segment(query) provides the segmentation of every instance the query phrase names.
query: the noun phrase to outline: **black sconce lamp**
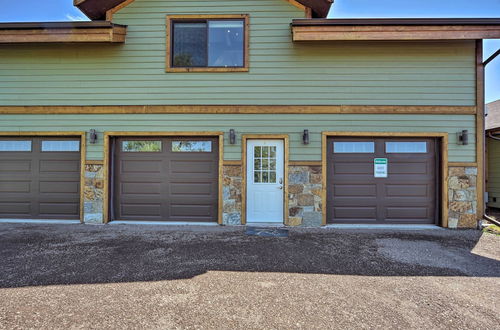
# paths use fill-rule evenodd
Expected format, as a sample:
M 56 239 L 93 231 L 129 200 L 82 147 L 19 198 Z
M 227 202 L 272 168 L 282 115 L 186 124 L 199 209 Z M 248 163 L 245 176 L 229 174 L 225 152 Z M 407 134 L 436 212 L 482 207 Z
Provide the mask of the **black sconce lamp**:
M 303 144 L 308 145 L 310 141 L 309 140 L 309 130 L 307 129 L 306 128 L 303 132 Z
M 236 142 L 236 136 L 235 131 L 234 129 L 230 129 L 229 134 L 229 140 L 230 144 L 235 144 Z
M 458 132 L 458 144 L 464 145 L 468 145 L 469 141 L 468 140 L 468 130 L 463 130 L 460 132 Z
M 98 138 L 98 136 L 95 129 L 91 129 L 89 133 L 89 140 L 91 144 L 95 144 L 97 142 Z

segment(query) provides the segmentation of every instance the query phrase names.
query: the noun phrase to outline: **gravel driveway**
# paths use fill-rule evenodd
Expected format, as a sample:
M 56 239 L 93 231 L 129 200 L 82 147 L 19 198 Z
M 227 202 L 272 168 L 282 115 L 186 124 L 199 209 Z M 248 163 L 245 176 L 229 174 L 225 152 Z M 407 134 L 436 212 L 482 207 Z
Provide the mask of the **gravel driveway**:
M 422 231 L 305 229 L 290 229 L 288 237 L 247 236 L 243 227 L 207 227 L 50 225 L 0 224 L 0 328 L 8 329 L 21 328 L 199 328 L 225 329 L 300 328 L 306 329 L 355 328 L 500 329 L 500 236 L 473 231 L 430 230 Z

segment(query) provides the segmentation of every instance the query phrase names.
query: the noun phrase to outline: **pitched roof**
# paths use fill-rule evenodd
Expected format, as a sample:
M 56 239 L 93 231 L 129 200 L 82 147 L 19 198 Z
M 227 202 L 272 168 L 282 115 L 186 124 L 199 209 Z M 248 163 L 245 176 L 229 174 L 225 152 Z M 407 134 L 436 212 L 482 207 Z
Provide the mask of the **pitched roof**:
M 102 20 L 106 19 L 106 12 L 120 5 L 125 5 L 134 1 L 135 0 L 74 0 L 74 6 L 78 7 L 86 16 L 93 20 Z M 285 0 L 289 2 L 297 2 L 312 10 L 313 17 L 320 18 L 326 18 L 334 0 Z
M 500 100 L 499 100 L 486 104 L 488 116 L 487 114 L 486 118 L 486 130 L 497 129 L 495 128 L 500 128 Z

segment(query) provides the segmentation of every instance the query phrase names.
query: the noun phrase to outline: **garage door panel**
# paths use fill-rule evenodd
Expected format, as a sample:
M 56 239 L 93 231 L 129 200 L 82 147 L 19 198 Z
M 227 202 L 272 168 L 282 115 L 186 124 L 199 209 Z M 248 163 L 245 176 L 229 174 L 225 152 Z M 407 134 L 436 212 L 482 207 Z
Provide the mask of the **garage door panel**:
M 377 213 L 377 209 L 375 206 L 371 207 L 364 207 L 354 206 L 350 207 L 346 206 L 340 207 L 334 207 L 333 210 L 336 218 L 348 220 L 363 220 L 361 219 L 372 221 L 376 220 Z
M 29 193 L 31 190 L 31 181 L 8 181 L 0 180 L 0 193 Z
M 182 161 L 170 161 L 170 175 L 182 174 L 197 175 L 202 174 L 212 176 L 215 170 L 213 160 L 201 161 L 189 161 L 186 160 Z
M 162 160 L 141 160 L 127 160 L 121 162 L 121 171 L 123 174 L 132 173 L 142 173 L 150 175 L 153 174 L 158 174 L 162 173 Z
M 171 212 L 171 216 L 178 217 L 178 216 L 189 217 L 200 218 L 198 217 L 209 218 L 213 215 L 212 212 L 212 205 L 205 205 L 183 204 L 178 204 L 172 203 L 170 207 Z
M 125 152 L 115 147 L 115 164 L 121 164 L 114 169 L 113 214 L 113 220 L 131 220 L 194 221 L 216 221 L 218 206 L 218 138 L 195 138 L 187 140 L 182 138 L 163 138 L 155 137 L 149 139 L 162 142 L 163 148 L 158 152 Z M 178 142 L 175 150 L 171 143 L 178 141 L 211 141 L 212 152 L 201 152 L 192 146 L 203 146 L 203 144 L 193 144 L 187 143 L 180 148 Z M 126 138 L 115 139 L 115 144 L 121 145 Z M 133 138 L 137 140 L 144 140 L 140 138 Z
M 78 181 L 47 181 L 39 183 L 39 193 L 54 193 L 58 194 L 69 193 L 79 194 L 80 189 Z
M 352 197 L 372 197 L 376 196 L 376 184 L 369 185 L 365 185 L 361 184 L 357 185 L 356 184 L 346 185 L 338 183 L 333 186 L 334 192 L 334 196 L 339 197 L 345 197 L 343 196 Z
M 368 163 L 337 163 L 335 164 L 334 165 L 334 173 L 337 174 L 356 174 L 354 175 L 363 174 L 372 175 L 373 173 L 373 165 Z
M 425 219 L 429 217 L 429 209 L 426 207 L 386 207 L 386 218 L 391 219 L 409 219 L 416 218 Z
M 387 197 L 425 197 L 429 195 L 430 189 L 429 185 L 421 184 L 415 184 L 413 185 L 405 184 L 403 185 L 385 185 L 385 191 Z
M 39 166 L 40 170 L 39 170 L 41 174 L 46 173 L 55 173 L 60 174 L 68 172 L 72 173 L 76 172 L 79 173 L 80 169 L 80 164 L 79 153 L 77 156 L 73 156 L 77 159 L 71 160 L 63 160 L 59 159 L 47 160 L 40 160 Z
M 422 174 L 427 175 L 433 170 L 429 168 L 429 163 L 420 163 L 422 162 L 414 163 L 398 163 L 390 162 L 389 164 L 390 170 L 390 174 L 392 175 L 396 175 L 403 174 L 401 175 L 418 174 Z
M 9 216 L 15 215 L 19 215 L 23 214 L 26 215 L 30 215 L 31 213 L 31 202 L 29 201 L 22 201 L 18 202 L 12 201 L 4 201 L 0 202 L 0 207 L 2 211 L 2 217 L 5 218 Z
M 49 217 L 53 215 L 62 216 L 70 216 L 74 214 L 79 212 L 79 203 L 65 203 L 57 202 L 51 203 L 41 202 L 39 208 L 40 216 Z
M 137 194 L 142 195 L 157 195 L 161 194 L 161 183 L 153 181 L 154 182 L 149 182 L 146 180 L 142 180 L 139 182 L 122 182 L 121 187 L 121 191 L 123 195 L 131 194 L 133 195 Z
M 375 146 L 371 152 L 358 153 L 353 148 L 353 152 L 334 153 L 333 142 L 338 141 L 369 141 L 365 138 L 361 139 L 345 137 L 341 138 L 332 138 L 328 139 L 327 156 L 327 223 L 435 223 L 437 219 L 436 206 L 438 202 L 437 193 L 437 166 L 438 159 L 435 153 L 436 140 L 422 138 L 375 138 L 371 139 Z M 374 178 L 374 158 L 386 158 L 388 162 L 388 178 Z M 386 153 L 386 141 L 404 142 L 400 149 L 391 149 L 392 153 Z M 408 142 L 418 142 L 419 148 L 410 150 L 416 145 Z
M 121 213 L 124 218 L 129 217 L 139 216 L 152 217 L 150 216 L 161 217 L 161 204 L 159 203 L 139 204 L 141 203 L 123 203 L 121 206 Z
M 213 182 L 177 182 L 170 185 L 170 192 L 172 196 L 212 196 L 216 189 L 214 186 Z
M 4 159 L 2 156 L 2 159 L 0 163 L 0 172 L 5 172 L 26 173 L 31 173 L 32 167 L 32 163 L 30 159 L 24 160 Z

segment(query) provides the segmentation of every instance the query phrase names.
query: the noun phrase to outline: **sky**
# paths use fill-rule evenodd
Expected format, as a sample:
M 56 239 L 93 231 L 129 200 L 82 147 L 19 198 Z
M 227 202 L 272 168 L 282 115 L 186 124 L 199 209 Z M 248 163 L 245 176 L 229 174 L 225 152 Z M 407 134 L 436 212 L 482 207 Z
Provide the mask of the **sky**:
M 383 18 L 400 17 L 404 18 L 421 17 L 485 17 L 500 18 L 500 0 L 335 0 L 328 18 Z M 51 0 L 47 1 L 31 0 L 0 0 L 0 22 L 27 21 L 63 21 L 88 20 L 85 16 L 72 5 L 73 0 Z M 486 67 L 486 102 L 491 102 L 500 98 L 500 55 Z M 498 40 L 484 40 L 484 59 L 500 48 L 500 39 Z

